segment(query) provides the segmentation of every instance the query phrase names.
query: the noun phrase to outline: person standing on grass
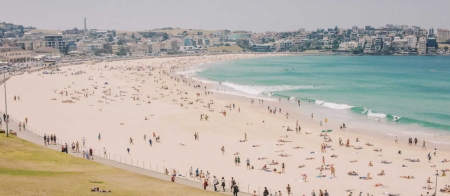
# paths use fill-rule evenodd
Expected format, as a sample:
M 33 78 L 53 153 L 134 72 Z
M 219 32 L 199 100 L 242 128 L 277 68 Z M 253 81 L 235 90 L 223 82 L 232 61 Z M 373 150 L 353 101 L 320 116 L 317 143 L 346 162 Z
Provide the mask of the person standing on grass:
M 44 144 L 46 147 L 47 143 L 47 137 L 45 133 L 44 135 Z
M 76 145 L 76 152 L 79 153 L 79 144 L 77 140 Z
M 204 190 L 206 190 L 206 188 L 208 185 L 207 179 L 205 179 L 203 183 Z
M 222 188 L 223 186 L 223 190 L 225 193 L 225 181 L 224 177 L 222 177 L 221 182 Z
M 231 189 L 232 192 L 234 187 L 234 186 L 236 183 L 233 177 L 232 178 L 230 187 Z
M 103 147 L 104 155 L 104 157 L 107 157 L 106 153 L 107 154 L 105 147 Z
M 236 183 L 233 187 L 233 194 L 234 196 L 238 196 L 239 189 L 237 184 Z

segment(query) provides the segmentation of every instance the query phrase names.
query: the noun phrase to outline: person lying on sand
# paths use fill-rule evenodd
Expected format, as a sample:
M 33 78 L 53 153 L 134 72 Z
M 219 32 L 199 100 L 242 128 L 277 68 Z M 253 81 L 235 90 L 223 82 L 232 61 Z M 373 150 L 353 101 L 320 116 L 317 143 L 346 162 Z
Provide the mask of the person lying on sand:
M 386 174 L 385 173 L 383 169 L 381 172 L 381 173 L 378 174 L 378 176 L 382 176 Z
M 284 136 L 279 136 L 282 138 L 288 138 L 288 135 Z
M 330 156 L 333 158 L 337 158 L 338 156 L 334 154 Z
M 313 133 L 305 132 L 307 134 L 311 134 Z
M 400 176 L 400 178 L 410 179 L 414 179 L 414 176 Z
M 291 141 L 279 139 L 278 142 L 285 142 L 283 143 L 289 142 L 293 142 Z
M 365 145 L 369 146 L 373 146 L 373 144 L 370 144 L 368 141 Z
M 304 168 L 305 167 L 304 163 L 303 165 L 300 165 L 299 168 Z
M 304 148 L 302 147 L 296 146 L 298 147 L 293 147 L 291 148 L 297 149 Z
M 239 152 L 237 152 L 233 155 L 239 155 Z
M 316 158 L 311 157 L 309 158 L 306 158 L 306 160 L 312 160 Z
M 424 187 L 423 188 L 423 189 L 430 190 L 435 189 L 433 188 L 429 185 Z
M 381 163 L 386 164 L 391 164 L 393 162 L 389 162 L 385 160 L 382 160 Z
M 277 146 L 281 146 L 285 144 L 276 144 Z
M 441 161 L 443 163 L 450 162 L 449 160 L 445 159 Z
M 358 160 L 353 160 L 349 162 L 352 162 L 350 163 L 358 162 Z
M 254 145 L 251 147 L 259 147 L 261 145 Z
M 382 152 L 382 149 L 374 149 L 375 152 Z
M 292 155 L 286 154 L 281 153 L 279 156 L 284 157 L 288 157 Z
M 376 186 L 374 187 L 383 187 L 383 184 L 378 183 L 374 185 Z
M 241 142 L 246 142 L 248 140 L 243 139 L 245 140 L 238 140 Z M 253 147 L 255 147 L 254 145 Z
M 359 150 L 363 149 L 360 145 L 359 147 L 355 147 L 354 149 Z
M 180 143 L 180 146 L 186 146 L 186 144 L 184 144 Z
M 258 160 L 263 160 L 268 159 L 264 157 L 262 158 L 258 158 Z
M 268 164 L 271 165 L 276 165 L 280 164 L 276 161 L 272 160 L 272 162 Z
M 264 170 L 268 169 L 266 164 L 264 164 L 264 166 L 259 170 Z
M 359 174 L 354 171 L 350 171 L 349 173 L 348 171 L 348 175 L 354 176 L 358 176 Z

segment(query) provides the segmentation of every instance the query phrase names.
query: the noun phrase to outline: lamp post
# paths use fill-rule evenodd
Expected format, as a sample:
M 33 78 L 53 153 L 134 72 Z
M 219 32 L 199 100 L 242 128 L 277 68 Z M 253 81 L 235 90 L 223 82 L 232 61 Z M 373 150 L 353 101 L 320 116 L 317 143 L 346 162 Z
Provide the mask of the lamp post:
M 435 188 L 435 192 L 434 196 L 438 195 L 437 194 L 437 179 L 439 175 L 438 170 L 436 170 L 436 175 L 435 173 L 436 179 Z
M 6 75 L 5 71 L 3 71 L 4 77 L 4 82 L 3 80 L 4 84 L 5 98 L 5 115 L 7 117 L 3 120 L 5 120 L 6 128 L 6 133 L 7 137 L 9 137 L 9 133 L 7 132 L 9 132 L 8 125 L 9 117 L 8 119 L 7 108 L 7 102 L 6 98 L 7 100 L 6 91 L 6 78 L 5 74 Z

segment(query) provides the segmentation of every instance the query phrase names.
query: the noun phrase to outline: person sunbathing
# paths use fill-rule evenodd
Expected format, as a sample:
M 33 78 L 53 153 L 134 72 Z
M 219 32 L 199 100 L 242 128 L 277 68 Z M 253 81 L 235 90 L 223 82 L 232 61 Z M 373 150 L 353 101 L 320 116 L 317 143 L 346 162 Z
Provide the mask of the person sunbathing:
M 254 145 L 251 147 L 259 147 L 261 145 Z
M 374 149 L 374 151 L 378 152 L 382 152 L 382 149 Z
M 307 134 L 311 134 L 313 133 L 305 132 Z
M 360 146 L 353 149 L 359 150 L 364 149 Z
M 449 160 L 445 159 L 442 161 L 441 162 L 443 163 L 450 162 Z
M 374 187 L 380 187 L 381 186 L 382 188 L 383 184 L 378 183 L 374 185 L 376 186 Z
M 272 162 L 268 164 L 271 165 L 276 165 L 280 164 L 276 161 L 272 160 Z
M 383 169 L 381 172 L 381 173 L 378 174 L 378 176 L 382 176 L 386 174 L 385 173 Z
M 370 177 L 370 173 L 368 173 L 366 178 L 365 179 L 365 180 L 369 180 L 373 178 Z
M 296 146 L 298 147 L 293 147 L 291 148 L 297 149 L 304 148 L 302 147 Z
M 263 160 L 268 159 L 264 157 L 262 158 L 258 158 L 258 160 Z
M 400 176 L 401 178 L 410 179 L 414 179 L 414 176 Z
M 276 144 L 277 146 L 281 146 L 285 144 Z
M 369 165 L 369 166 L 373 166 L 372 162 L 370 160 Z
M 279 156 L 284 157 L 288 157 L 292 155 L 286 154 L 281 153 Z
M 260 169 L 263 170 L 264 170 L 268 169 L 265 163 L 264 166 Z
M 373 144 L 370 144 L 368 141 L 365 145 L 369 146 L 373 146 Z
M 359 176 L 357 175 L 359 174 L 354 171 L 350 171 L 349 173 L 348 171 L 348 175 L 355 176 Z
M 352 163 L 358 162 L 358 160 L 351 160 L 353 161 L 349 161 Z
M 333 158 L 337 158 L 338 156 L 334 154 L 330 156 Z
M 309 158 L 306 158 L 306 160 L 312 160 L 316 158 L 311 157 Z
M 381 163 L 387 164 L 391 164 L 393 162 L 387 162 L 386 160 L 382 160 Z
M 239 155 L 239 152 L 237 152 L 233 155 Z
M 304 168 L 305 167 L 304 163 L 303 165 L 300 165 L 299 168 Z
M 241 142 L 246 142 L 248 140 L 243 139 L 245 140 L 238 140 Z M 255 146 L 256 145 L 252 146 L 255 147 Z

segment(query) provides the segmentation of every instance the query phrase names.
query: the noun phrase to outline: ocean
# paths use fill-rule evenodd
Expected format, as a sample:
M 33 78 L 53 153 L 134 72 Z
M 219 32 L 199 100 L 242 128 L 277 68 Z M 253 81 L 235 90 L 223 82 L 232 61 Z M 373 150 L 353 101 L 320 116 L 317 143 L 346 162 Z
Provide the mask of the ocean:
M 211 83 L 218 82 L 216 90 L 224 89 L 226 93 L 254 98 L 269 99 L 276 100 L 280 99 L 291 104 L 289 108 L 311 112 L 322 111 L 324 119 L 330 116 L 345 122 L 358 120 L 359 126 L 364 127 L 364 121 L 370 122 L 374 125 L 383 123 L 383 128 L 395 135 L 399 132 L 408 133 L 418 133 L 450 136 L 450 83 L 450 57 L 442 56 L 282 56 L 245 59 L 202 65 L 189 72 L 190 76 L 202 81 Z M 295 108 L 297 98 L 302 103 L 301 107 Z

